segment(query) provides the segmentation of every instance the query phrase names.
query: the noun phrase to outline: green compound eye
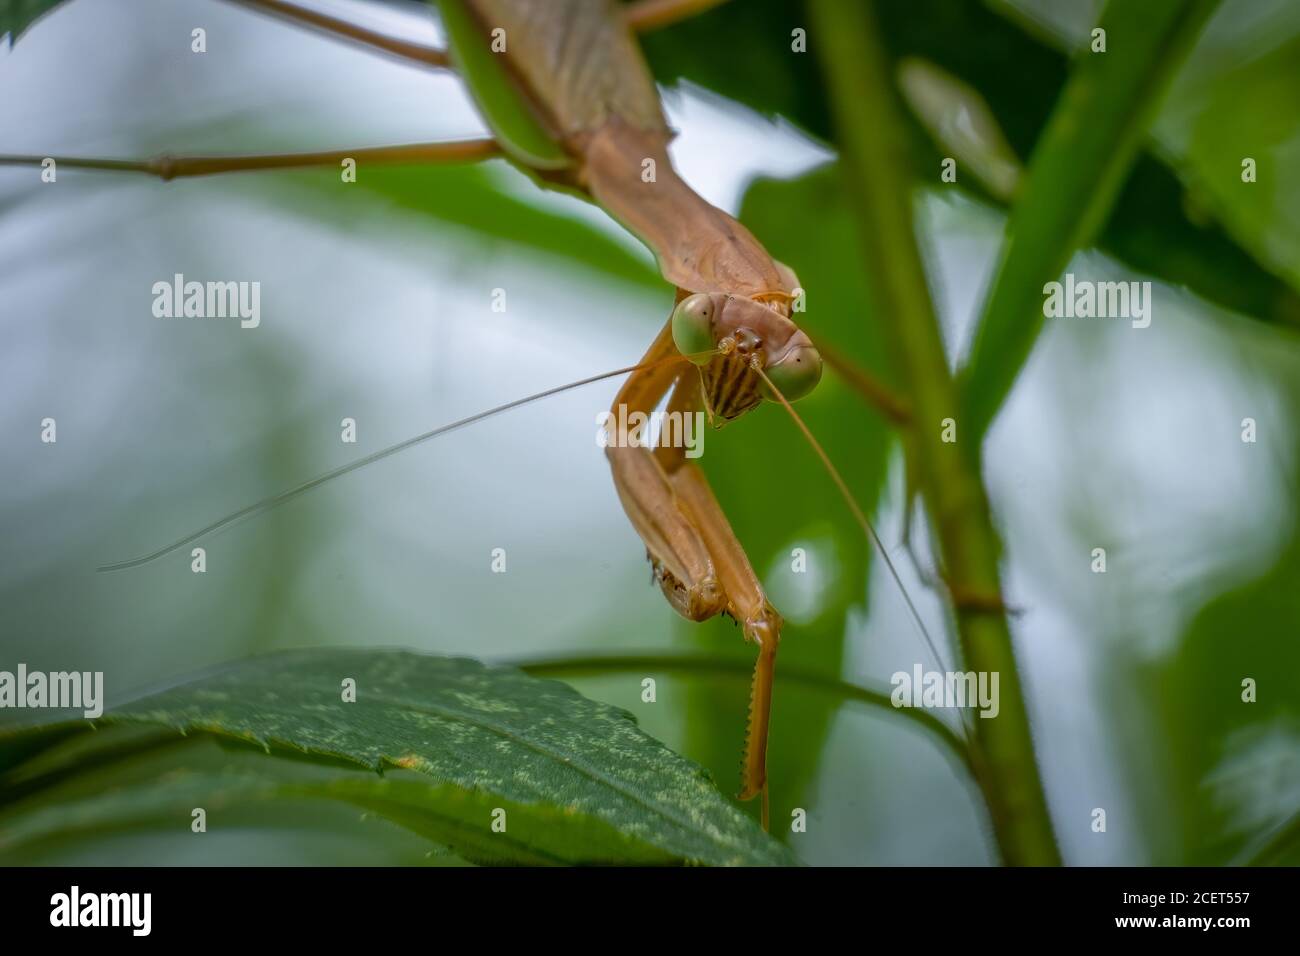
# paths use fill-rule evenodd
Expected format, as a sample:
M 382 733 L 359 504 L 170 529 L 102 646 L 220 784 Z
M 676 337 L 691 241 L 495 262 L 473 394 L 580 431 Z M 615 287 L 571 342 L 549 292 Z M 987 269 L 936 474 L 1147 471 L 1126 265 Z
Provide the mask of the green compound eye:
M 763 370 L 774 385 L 788 401 L 792 402 L 810 393 L 818 383 L 822 374 L 822 360 L 817 350 L 811 346 L 802 346 L 795 349 L 780 362 Z M 761 388 L 764 397 L 772 401 L 779 401 L 764 382 Z
M 716 347 L 712 331 L 712 321 L 715 307 L 710 296 L 701 292 L 689 296 L 678 303 L 672 314 L 671 330 L 674 343 L 680 353 L 687 356 L 692 356 L 691 361 L 698 365 L 707 365 L 711 358 L 710 354 L 700 355 L 696 353 L 711 353 Z

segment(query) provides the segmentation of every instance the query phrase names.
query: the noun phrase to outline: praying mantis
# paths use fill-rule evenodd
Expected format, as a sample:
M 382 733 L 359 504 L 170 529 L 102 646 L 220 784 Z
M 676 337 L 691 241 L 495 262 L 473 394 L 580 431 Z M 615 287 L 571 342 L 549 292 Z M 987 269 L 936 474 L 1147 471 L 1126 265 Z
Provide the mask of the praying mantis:
M 820 447 L 789 404 L 813 391 L 822 375 L 823 356 L 793 318 L 804 293 L 793 270 L 774 259 L 742 224 L 698 195 L 676 172 L 667 152 L 671 136 L 654 82 L 634 37 L 633 27 L 655 25 L 711 4 L 697 0 L 651 0 L 624 8 L 612 0 L 438 0 L 451 51 L 448 58 L 338 27 L 340 23 L 277 0 L 232 0 L 246 6 L 301 20 L 434 65 L 454 67 L 465 81 L 494 136 L 490 139 L 271 157 L 163 157 L 147 161 L 59 159 L 61 165 L 152 173 L 164 179 L 229 171 L 334 164 L 343 159 L 380 162 L 466 162 L 502 155 L 544 187 L 575 193 L 601 207 L 652 250 L 663 279 L 675 289 L 675 306 L 638 364 L 522 399 L 402 442 L 242 509 L 153 554 L 100 569 L 112 571 L 137 566 L 388 455 L 498 412 L 585 383 L 628 373 L 612 407 L 650 413 L 666 400 L 669 412 L 704 413 L 718 428 L 768 401 L 787 409 L 830 471 L 859 523 L 880 549 L 879 539 Z M 738 798 L 762 797 L 762 824 L 768 825 L 766 756 L 782 616 L 772 604 L 701 468 L 677 447 L 655 447 L 618 435 L 605 444 L 613 482 L 624 511 L 646 548 L 656 582 L 673 610 L 692 622 L 729 614 L 756 650 Z
M 670 136 L 649 71 L 613 4 L 578 0 L 542 5 L 499 0 L 452 1 L 441 7 L 455 55 L 506 151 L 544 177 L 585 192 L 652 248 L 664 278 L 678 290 L 673 315 L 615 398 L 615 406 L 650 413 L 670 391 L 669 412 L 692 412 L 703 406 L 716 424 L 735 419 L 778 391 L 793 399 L 810 392 L 821 376 L 821 355 L 789 316 L 799 285 L 793 271 L 774 261 L 746 228 L 699 197 L 674 171 L 666 150 Z M 614 482 L 627 516 L 645 544 L 658 583 L 670 605 L 685 618 L 699 622 L 725 612 L 740 622 L 745 638 L 757 647 L 739 799 L 748 800 L 765 792 L 767 743 L 776 657 L 782 624 L 700 468 L 674 447 L 651 450 L 618 440 L 606 446 Z M 692 363 L 662 363 L 676 354 L 691 357 Z M 476 93 L 506 89 L 505 97 Z

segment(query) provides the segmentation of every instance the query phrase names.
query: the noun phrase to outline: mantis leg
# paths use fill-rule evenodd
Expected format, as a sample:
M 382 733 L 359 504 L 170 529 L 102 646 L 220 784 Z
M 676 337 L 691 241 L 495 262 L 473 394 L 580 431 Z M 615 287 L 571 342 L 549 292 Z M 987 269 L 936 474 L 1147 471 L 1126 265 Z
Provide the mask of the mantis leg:
M 678 503 L 669 475 L 649 449 L 631 443 L 627 434 L 612 434 L 607 450 L 617 492 L 632 525 L 644 542 L 655 570 L 655 578 L 672 607 L 689 620 L 702 621 L 726 610 L 726 600 L 706 544 Z M 650 413 L 685 370 L 679 364 L 655 365 L 632 374 L 617 395 L 612 413 L 614 422 L 625 422 L 633 412 Z M 647 351 L 643 364 L 671 356 L 675 351 L 667 326 Z
M 446 52 L 440 49 L 392 37 L 369 30 L 344 20 L 283 0 L 228 0 L 233 3 L 303 26 L 361 44 L 404 60 L 436 68 L 444 68 L 450 65 Z
M 740 799 L 763 795 L 763 825 L 767 826 L 766 758 L 776 658 L 783 621 L 766 596 L 746 554 L 710 486 L 702 469 L 684 456 L 681 449 L 659 449 L 659 460 L 671 457 L 665 466 L 679 506 L 696 528 L 716 567 L 718 578 L 727 599 L 727 611 L 741 626 L 746 640 L 756 644 L 758 653 L 752 680 Z M 681 382 L 669 403 L 669 410 L 694 411 L 700 406 L 700 387 L 696 381 Z
M 451 63 L 446 50 L 390 36 L 285 0 L 228 0 L 228 2 L 371 49 L 414 64 L 437 69 L 451 68 Z M 634 0 L 623 10 L 628 27 L 637 32 L 649 32 L 700 14 L 720 4 L 726 0 Z
M 157 176 L 165 181 L 177 178 L 211 175 L 216 173 L 278 169 L 299 169 L 317 167 L 338 167 L 345 159 L 352 159 L 359 165 L 368 163 L 378 165 L 473 162 L 501 155 L 501 149 L 494 139 L 472 139 L 468 140 L 358 148 L 354 149 L 265 155 L 237 155 L 175 156 L 166 154 L 143 160 L 131 160 L 76 157 L 51 157 L 57 165 L 70 168 L 141 173 Z M 0 165 L 41 166 L 46 157 L 31 155 L 0 155 Z
M 623 447 L 620 440 L 607 449 L 618 493 L 632 524 L 646 544 L 659 583 L 671 605 L 686 618 L 699 621 L 724 611 L 742 625 L 745 638 L 759 647 L 752 685 L 740 799 L 764 796 L 764 821 L 766 825 L 766 755 L 776 654 L 783 620 L 767 599 L 745 553 L 699 466 L 685 457 L 683 448 L 661 447 L 652 452 L 644 447 Z M 633 375 L 615 399 L 614 417 L 622 421 L 634 411 L 651 412 L 669 388 L 675 386 L 668 410 L 689 414 L 701 409 L 700 387 L 695 367 L 654 367 Z M 647 354 L 646 363 L 673 354 L 670 328 L 665 327 Z M 619 405 L 627 406 L 621 419 Z

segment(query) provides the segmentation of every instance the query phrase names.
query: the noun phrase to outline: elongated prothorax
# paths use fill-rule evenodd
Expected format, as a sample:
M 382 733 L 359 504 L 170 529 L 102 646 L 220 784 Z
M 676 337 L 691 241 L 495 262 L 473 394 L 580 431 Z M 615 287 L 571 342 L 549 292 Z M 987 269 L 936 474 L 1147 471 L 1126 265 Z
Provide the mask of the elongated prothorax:
M 666 147 L 673 136 L 665 121 L 653 78 L 615 0 L 450 0 L 476 24 L 475 37 L 453 36 L 454 46 L 481 45 L 460 55 L 467 63 L 484 50 L 497 51 L 490 60 L 477 56 L 479 73 L 499 66 L 529 114 L 521 118 L 517 105 L 480 101 L 508 152 L 513 134 L 520 141 L 536 139 L 521 128 L 534 120 L 574 162 L 561 177 L 586 192 L 653 250 L 665 279 L 688 292 L 723 292 L 744 296 L 793 291 L 790 282 L 747 228 L 696 194 L 674 171 Z M 528 166 L 538 149 L 520 149 L 515 157 Z

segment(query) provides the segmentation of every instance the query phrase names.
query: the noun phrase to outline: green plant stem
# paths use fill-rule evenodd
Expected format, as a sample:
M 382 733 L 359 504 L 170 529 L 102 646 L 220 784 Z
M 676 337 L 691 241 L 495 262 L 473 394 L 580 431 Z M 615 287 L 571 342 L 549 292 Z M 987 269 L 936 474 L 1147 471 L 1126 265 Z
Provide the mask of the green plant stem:
M 992 524 L 986 495 L 971 459 L 941 437 L 944 419 L 957 419 L 957 388 L 949 370 L 914 232 L 906 139 L 895 98 L 890 69 L 865 5 L 816 0 L 810 3 L 812 39 L 827 79 L 833 115 L 840 133 L 848 195 L 859 220 L 859 236 L 873 311 L 885 325 L 911 401 L 914 422 L 913 455 L 919 485 L 933 521 L 956 614 L 962 653 L 968 668 L 999 675 L 1001 711 L 996 718 L 977 720 L 972 758 L 978 783 L 986 798 L 1001 859 L 1014 865 L 1057 865 L 1060 859 L 1037 766 L 1009 628 L 1001 604 L 998 562 L 1000 545 Z
M 525 660 L 511 663 L 533 676 L 558 674 L 575 675 L 600 675 L 615 672 L 676 672 L 694 675 L 718 676 L 749 681 L 752 675 L 752 665 L 749 661 L 701 657 L 693 655 L 648 654 L 596 655 Z M 964 740 L 947 724 L 920 708 L 895 708 L 887 691 L 871 689 L 821 675 L 781 668 L 780 683 L 826 693 L 865 704 L 911 720 L 935 736 L 951 753 L 960 765 L 974 776 L 969 750 Z
M 819 340 L 818 349 L 827 366 L 831 368 L 862 398 L 892 424 L 899 427 L 905 427 L 910 424 L 911 416 L 906 402 L 891 389 L 837 350 Z

